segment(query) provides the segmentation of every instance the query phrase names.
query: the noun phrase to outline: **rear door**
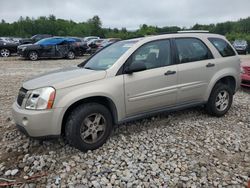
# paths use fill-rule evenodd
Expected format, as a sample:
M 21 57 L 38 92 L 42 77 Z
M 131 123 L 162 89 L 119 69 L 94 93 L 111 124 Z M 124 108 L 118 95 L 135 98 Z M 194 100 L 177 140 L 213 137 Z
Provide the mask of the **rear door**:
M 70 42 L 66 41 L 65 41 L 61 42 L 62 43 L 56 45 L 56 56 L 61 58 L 66 57 L 70 49 Z
M 175 40 L 177 55 L 177 61 L 179 61 L 178 68 L 178 82 L 179 88 L 177 96 L 177 104 L 187 104 L 195 102 L 200 102 L 204 101 L 204 97 L 206 93 L 208 85 L 213 76 L 216 71 L 216 66 L 215 61 L 211 52 L 208 48 L 203 41 L 197 38 L 176 38 Z
M 171 49 L 171 44 L 170 40 L 159 40 L 145 44 L 141 47 L 129 58 L 129 62 L 125 63 L 131 65 L 134 63 L 143 62 L 146 66 L 146 70 L 138 72 L 134 72 L 133 74 L 124 74 L 125 93 L 125 97 L 126 111 L 127 117 L 157 109 L 174 105 L 176 104 L 177 86 L 177 65 L 173 64 L 173 61 Z

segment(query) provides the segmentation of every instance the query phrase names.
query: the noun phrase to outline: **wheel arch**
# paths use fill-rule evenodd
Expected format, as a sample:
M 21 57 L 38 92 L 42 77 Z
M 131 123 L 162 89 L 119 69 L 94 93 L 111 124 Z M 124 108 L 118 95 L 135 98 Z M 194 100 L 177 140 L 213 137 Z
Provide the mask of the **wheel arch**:
M 236 89 L 236 79 L 232 76 L 226 76 L 218 80 L 216 84 L 219 83 L 219 82 L 224 84 L 227 85 L 232 89 L 233 93 L 235 93 Z
M 213 91 L 213 88 L 217 85 L 215 84 L 222 83 L 229 86 L 232 90 L 234 94 L 235 94 L 237 86 L 237 82 L 235 77 L 231 75 L 225 75 L 223 76 L 218 78 L 212 83 L 214 84 L 210 86 L 213 86 L 208 88 L 210 88 L 209 92 L 207 96 L 207 101 L 209 97 L 210 96 L 212 91 Z
M 41 55 L 41 52 L 39 50 L 35 49 L 31 49 L 26 52 L 28 58 L 30 56 L 28 55 L 32 52 L 36 52 L 38 55 L 38 59 Z
M 110 112 L 112 116 L 113 125 L 114 123 L 115 125 L 118 121 L 118 114 L 117 109 L 114 102 L 109 98 L 104 96 L 91 96 L 93 97 L 89 97 L 76 101 L 69 106 L 65 112 L 62 119 L 61 130 L 61 132 L 62 136 L 65 132 L 65 127 L 67 119 L 72 111 L 77 107 L 80 105 L 82 105 L 88 103 L 96 103 L 104 105 Z

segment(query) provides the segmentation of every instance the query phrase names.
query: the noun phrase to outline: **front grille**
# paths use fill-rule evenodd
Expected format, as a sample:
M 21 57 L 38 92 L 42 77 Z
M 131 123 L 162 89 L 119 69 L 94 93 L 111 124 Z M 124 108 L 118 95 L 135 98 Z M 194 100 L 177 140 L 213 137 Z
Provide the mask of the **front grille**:
M 17 99 L 17 102 L 19 106 L 22 106 L 23 101 L 28 90 L 26 90 L 26 89 L 22 87 L 23 88 L 20 88 Z
M 250 67 L 244 67 L 244 69 L 247 75 L 250 75 Z

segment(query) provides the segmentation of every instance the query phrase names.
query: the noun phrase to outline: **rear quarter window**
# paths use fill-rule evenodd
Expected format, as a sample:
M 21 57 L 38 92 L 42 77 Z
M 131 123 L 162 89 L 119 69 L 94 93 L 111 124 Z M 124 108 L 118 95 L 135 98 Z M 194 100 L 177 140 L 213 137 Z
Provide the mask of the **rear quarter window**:
M 222 57 L 226 57 L 235 56 L 236 54 L 232 47 L 224 40 L 219 38 L 208 38 L 208 39 L 219 52 Z

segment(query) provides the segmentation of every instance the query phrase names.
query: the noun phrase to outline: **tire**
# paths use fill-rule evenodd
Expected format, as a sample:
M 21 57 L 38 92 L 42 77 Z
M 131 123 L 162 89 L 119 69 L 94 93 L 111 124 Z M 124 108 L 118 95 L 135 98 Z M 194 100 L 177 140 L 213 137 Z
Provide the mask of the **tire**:
M 2 57 L 9 57 L 10 55 L 11 54 L 9 49 L 5 48 L 4 48 L 0 50 L 0 53 Z
M 67 55 L 67 58 L 70 59 L 75 59 L 75 53 L 73 51 L 69 51 Z
M 39 60 L 38 59 L 38 53 L 35 51 L 31 51 L 30 53 L 29 51 L 28 58 L 33 61 Z
M 230 108 L 232 104 L 233 98 L 233 92 L 231 88 L 227 85 L 220 83 L 219 83 L 215 85 L 211 93 L 208 101 L 206 105 L 206 110 L 210 115 L 218 117 L 224 116 L 228 111 Z
M 86 54 L 86 49 L 85 48 L 81 48 L 79 51 L 80 56 L 84 56 L 85 52 Z
M 102 146 L 106 142 L 110 135 L 113 129 L 111 113 L 105 106 L 95 103 L 88 103 L 77 107 L 77 108 L 72 111 L 67 120 L 65 128 L 65 135 L 66 139 L 69 143 L 71 145 L 77 148 L 82 151 L 94 150 Z

